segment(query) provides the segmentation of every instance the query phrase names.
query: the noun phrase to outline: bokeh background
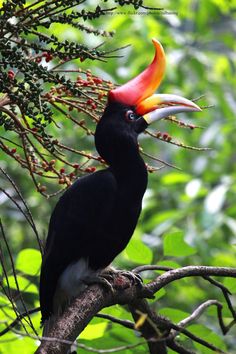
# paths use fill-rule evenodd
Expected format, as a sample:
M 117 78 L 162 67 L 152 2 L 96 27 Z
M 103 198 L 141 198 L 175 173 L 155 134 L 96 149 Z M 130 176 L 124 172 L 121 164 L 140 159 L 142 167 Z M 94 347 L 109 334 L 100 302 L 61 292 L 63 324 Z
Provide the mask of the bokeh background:
M 236 71 L 236 6 L 235 1 L 223 0 L 198 1 L 194 0 L 162 1 L 146 1 L 146 5 L 164 7 L 164 12 L 151 11 L 140 9 L 136 12 L 128 6 L 100 19 L 91 21 L 91 25 L 101 29 L 115 31 L 114 38 L 106 40 L 105 49 L 131 45 L 118 53 L 121 57 L 108 60 L 106 64 L 87 60 L 80 64 L 83 69 L 90 69 L 94 74 L 121 85 L 145 68 L 153 56 L 152 37 L 157 38 L 163 45 L 167 58 L 166 74 L 157 92 L 179 94 L 190 99 L 205 95 L 198 103 L 203 106 L 213 106 L 198 114 L 178 115 L 185 121 L 203 127 L 195 130 L 181 128 L 164 121 L 152 128 L 169 134 L 187 145 L 211 148 L 207 151 L 193 151 L 152 139 L 147 135 L 140 136 L 140 143 L 145 151 L 178 167 L 178 169 L 167 167 L 149 175 L 149 181 L 140 222 L 128 247 L 114 262 L 117 267 L 130 269 L 143 264 L 156 264 L 177 267 L 192 265 L 227 266 L 236 267 L 235 247 L 236 225 Z M 38 280 L 40 257 L 36 240 L 22 215 L 10 200 L 0 193 L 0 211 L 8 239 L 19 274 L 24 297 L 29 309 L 38 306 Z M 162 314 L 177 322 L 186 316 L 203 301 L 214 298 L 224 302 L 221 292 L 201 279 L 185 279 L 174 283 L 158 293 L 153 306 Z M 46 199 L 36 191 L 27 172 L 21 169 L 1 153 L 1 165 L 18 185 L 32 212 L 41 238 L 45 239 L 50 213 L 58 198 Z M 135 334 L 100 319 L 94 319 L 81 336 L 81 342 L 96 348 L 109 348 L 134 343 L 139 340 Z M 236 328 L 232 328 L 229 334 L 224 338 L 220 332 L 215 309 L 211 308 L 194 324 L 188 327 L 192 332 L 205 338 L 229 353 L 236 353 Z M 0 354 L 21 353 L 32 353 L 38 344 L 35 340 L 15 333 L 10 333 L 0 338 Z M 101 38 L 82 33 L 65 25 L 52 25 L 48 32 L 57 34 L 62 39 L 71 39 L 94 46 L 101 42 Z M 92 138 L 85 135 L 77 136 L 77 129 L 71 129 L 71 124 L 63 121 L 64 140 L 81 149 L 92 151 L 94 147 Z M 0 323 L 1 329 L 15 315 L 3 294 L 0 298 Z M 125 308 L 118 306 L 102 311 L 123 318 L 131 318 Z M 192 343 L 180 336 L 184 344 L 198 353 L 211 353 L 210 349 Z M 236 280 L 222 280 L 236 296 Z M 2 177 L 0 184 L 11 193 L 11 186 Z M 36 314 L 31 317 L 35 325 L 39 329 L 40 315 Z M 135 353 L 146 353 L 148 348 L 144 345 L 136 348 Z M 225 305 L 224 315 L 226 322 L 232 319 Z M 154 273 L 144 273 L 145 281 L 154 277 Z M 126 349 L 121 354 L 132 354 L 133 350 Z M 159 166 L 159 164 L 145 158 L 147 162 Z M 59 115 L 53 118 L 58 121 L 64 119 Z M 94 1 L 88 1 L 88 7 L 94 5 Z M 88 353 L 80 348 L 79 353 Z

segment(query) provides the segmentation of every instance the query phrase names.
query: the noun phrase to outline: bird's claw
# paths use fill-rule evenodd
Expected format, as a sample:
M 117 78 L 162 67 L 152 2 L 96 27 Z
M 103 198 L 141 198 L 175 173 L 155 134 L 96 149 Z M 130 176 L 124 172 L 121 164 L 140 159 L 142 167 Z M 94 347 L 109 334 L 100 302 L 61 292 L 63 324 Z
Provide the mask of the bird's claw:
M 84 284 L 89 285 L 97 284 L 101 284 L 105 289 L 113 294 L 114 293 L 114 289 L 126 288 L 130 286 L 130 283 L 137 286 L 142 287 L 143 285 L 143 281 L 140 275 L 136 273 L 134 273 L 130 271 L 125 271 L 106 269 L 106 270 L 102 272 L 103 273 L 91 277 L 91 276 L 88 277 L 83 280 Z M 124 278 L 128 278 L 129 282 L 125 281 L 124 282 Z
M 112 277 L 107 274 L 99 274 L 101 275 L 94 276 L 90 276 L 84 279 L 83 280 L 84 284 L 89 285 L 87 286 L 91 285 L 98 284 L 102 285 L 105 289 L 106 290 L 112 293 L 114 293 L 114 290 L 112 284 L 108 281 L 113 279 L 112 278 Z
M 132 285 L 142 286 L 143 285 L 143 281 L 141 276 L 137 273 L 136 273 L 129 271 L 118 271 L 118 272 L 121 276 L 125 276 L 126 277 L 131 281 Z
M 104 276 L 111 278 L 112 280 L 113 287 L 119 289 L 123 288 L 124 289 L 130 286 L 130 282 L 132 286 L 133 285 L 141 286 L 142 288 L 142 282 L 143 282 L 141 277 L 139 274 L 131 272 L 132 271 L 127 271 L 112 269 L 107 269 L 101 274 Z

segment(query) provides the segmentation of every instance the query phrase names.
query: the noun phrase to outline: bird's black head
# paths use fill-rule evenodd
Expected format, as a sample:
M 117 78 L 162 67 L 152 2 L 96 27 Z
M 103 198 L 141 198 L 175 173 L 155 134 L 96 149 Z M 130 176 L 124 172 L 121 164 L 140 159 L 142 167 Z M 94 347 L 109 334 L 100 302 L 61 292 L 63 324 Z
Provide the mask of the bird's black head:
M 106 107 L 103 115 L 97 125 L 95 136 L 95 144 L 98 152 L 107 163 L 114 162 L 123 157 L 125 153 L 130 153 L 134 150 L 138 151 L 138 144 L 137 140 L 138 134 L 144 131 L 148 125 L 142 116 L 136 113 L 134 106 L 129 106 L 115 101 L 113 102 L 109 102 Z
M 109 92 L 108 97 L 108 102 L 103 115 L 97 126 L 95 137 L 96 147 L 99 153 L 109 164 L 117 160 L 121 155 L 128 154 L 134 149 L 138 150 L 137 136 L 151 123 L 166 117 L 182 112 L 201 111 L 201 109 L 194 103 L 180 96 L 169 94 L 153 94 L 164 76 L 165 66 L 165 54 L 162 45 L 155 39 L 152 40 L 155 48 L 155 55 L 151 64 L 140 74 L 125 84 Z

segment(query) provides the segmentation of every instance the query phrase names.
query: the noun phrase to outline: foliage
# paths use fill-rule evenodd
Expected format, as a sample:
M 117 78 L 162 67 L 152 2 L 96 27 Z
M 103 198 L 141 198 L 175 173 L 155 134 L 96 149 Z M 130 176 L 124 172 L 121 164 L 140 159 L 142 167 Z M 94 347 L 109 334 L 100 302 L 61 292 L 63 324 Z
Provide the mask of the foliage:
M 236 233 L 235 182 L 235 153 L 234 144 L 236 128 L 235 119 L 235 30 L 233 25 L 235 14 L 229 2 L 212 0 L 207 2 L 198 2 L 187 0 L 180 0 L 174 3 L 169 1 L 157 3 L 169 11 L 178 12 L 167 15 L 158 13 L 143 15 L 132 15 L 133 8 L 124 9 L 114 16 L 107 14 L 100 18 L 86 20 L 86 26 L 95 26 L 91 32 L 81 28 L 68 29 L 67 24 L 58 24 L 46 29 L 41 25 L 35 31 L 51 37 L 54 42 L 38 41 L 37 34 L 22 32 L 30 45 L 43 46 L 28 53 L 15 43 L 16 53 L 22 59 L 16 61 L 14 67 L 1 67 L 1 86 L 4 80 L 9 94 L 12 84 L 21 94 L 14 98 L 28 101 L 28 112 L 23 112 L 29 129 L 30 139 L 34 139 L 36 147 L 42 149 L 38 134 L 42 139 L 43 131 L 35 131 L 37 120 L 50 125 L 44 129 L 46 136 L 58 134 L 58 140 L 66 141 L 65 146 L 79 148 L 78 159 L 69 150 L 65 160 L 71 162 L 66 169 L 64 160 L 56 163 L 57 181 L 75 171 L 72 164 L 82 165 L 82 172 L 88 167 L 93 167 L 88 156 L 93 148 L 92 136 L 78 124 L 78 130 L 74 125 L 84 120 L 92 132 L 94 126 L 91 118 L 77 111 L 88 98 L 81 98 L 90 86 L 77 85 L 76 93 L 81 93 L 75 108 L 69 112 L 71 120 L 64 120 L 62 109 L 70 110 L 70 95 L 65 97 L 67 102 L 52 102 L 60 108 L 51 108 L 49 93 L 57 100 L 65 93 L 59 91 L 61 85 L 76 85 L 78 73 L 60 73 L 59 80 L 50 70 L 65 58 L 61 53 L 72 54 L 73 62 L 64 62 L 63 70 L 77 70 L 77 64 L 81 67 L 82 80 L 87 80 L 87 68 L 91 69 L 92 78 L 104 78 L 100 88 L 104 91 L 113 82 L 122 83 L 137 74 L 147 63 L 152 54 L 148 39 L 154 36 L 162 42 L 167 53 L 168 63 L 166 76 L 161 88 L 161 92 L 181 94 L 192 99 L 206 93 L 203 103 L 214 107 L 202 113 L 204 129 L 180 129 L 175 125 L 165 121 L 158 125 L 157 130 L 176 137 L 187 145 L 211 147 L 212 151 L 200 152 L 179 149 L 150 138 L 147 133 L 141 138 L 142 148 L 153 156 L 163 159 L 183 170 L 179 171 L 167 168 L 150 175 L 141 222 L 128 247 L 115 261 L 118 267 L 130 269 L 143 263 L 151 263 L 175 268 L 188 265 L 236 266 L 234 241 Z M 24 218 L 15 205 L 2 194 L 2 212 L 7 239 L 12 251 L 21 293 L 28 308 L 38 307 L 38 299 L 35 286 L 38 282 L 38 263 L 39 253 L 32 229 L 27 226 Z M 157 295 L 153 308 L 177 323 L 187 316 L 202 302 L 210 298 L 218 299 L 224 306 L 224 320 L 230 323 L 232 316 L 219 289 L 209 286 L 204 280 L 188 278 L 169 285 Z M 56 202 L 55 198 L 48 203 L 34 189 L 29 177 L 20 169 L 15 155 L 19 154 L 22 166 L 26 167 L 27 160 L 22 149 L 14 144 L 20 144 L 8 129 L 1 134 L 12 142 L 4 141 L 9 157 L 1 156 L 1 162 L 20 188 L 32 211 L 41 237 L 45 234 L 52 204 Z M 136 334 L 106 320 L 94 318 L 81 337 L 81 343 L 98 348 L 106 349 L 138 342 Z M 234 353 L 235 348 L 234 328 L 223 340 L 217 323 L 215 308 L 210 308 L 197 322 L 187 328 L 195 334 L 207 339 L 226 352 Z M 19 312 L 24 312 L 11 269 L 11 265 L 5 245 L 2 251 L 6 261 L 6 269 L 15 301 L 12 308 L 3 290 L 0 298 L 2 329 L 15 318 L 14 308 Z M 93 59 L 91 51 L 100 44 L 97 34 L 102 35 L 104 30 L 107 34 L 116 30 L 116 35 L 112 41 L 106 39 L 107 54 L 111 47 L 118 48 L 132 43 L 133 48 L 124 49 L 123 56 L 109 59 L 106 64 Z M 35 340 L 25 337 L 19 342 L 19 335 L 12 332 L 2 337 L 0 353 L 10 353 L 15 351 L 16 339 L 22 353 L 31 353 L 36 347 Z M 78 38 L 82 45 L 80 55 L 85 51 L 88 59 L 81 63 L 79 59 L 74 58 L 69 46 L 70 38 Z M 212 351 L 192 342 L 181 334 L 179 342 L 199 353 L 211 353 Z M 102 311 L 120 318 L 132 319 L 125 307 L 117 306 Z M 2 177 L 2 189 L 8 192 L 22 207 L 22 202 L 9 181 Z M 53 114 L 48 122 L 43 116 L 38 93 L 43 97 L 42 102 Z M 235 294 L 235 280 L 221 279 L 223 283 Z M 22 101 L 13 101 L 11 111 L 23 118 L 18 108 Z M 46 171 L 49 164 L 43 166 L 41 157 L 38 171 L 50 176 L 53 171 Z M 39 332 L 40 314 L 30 316 L 36 328 Z M 7 55 L 7 45 L 1 35 L 1 55 Z M 137 353 L 147 353 L 146 345 L 141 345 L 134 349 Z M 37 88 L 37 83 L 45 73 L 47 84 Z M 2 31 L 11 30 L 15 25 L 5 21 Z M 153 278 L 154 273 L 150 271 L 144 273 L 144 282 Z M 66 45 L 56 51 L 55 37 Z M 27 265 L 27 257 L 34 252 L 32 265 Z M 31 85 L 25 87 L 22 83 L 25 79 L 24 72 Z M 75 22 L 67 9 L 69 25 Z M 47 53 L 51 54 L 53 49 L 53 57 L 46 65 Z M 27 318 L 22 323 L 32 333 Z M 94 12 L 94 6 L 90 2 L 85 8 Z M 102 58 L 99 46 L 95 58 Z M 132 353 L 133 349 L 124 349 L 121 353 Z M 14 2 L 6 2 L 12 6 L 10 11 L 15 11 Z M 147 158 L 158 169 L 159 163 Z M 23 333 L 24 329 L 20 324 L 16 329 Z M 59 121 L 62 128 L 60 132 L 56 127 Z M 56 158 L 45 156 L 47 162 Z M 3 126 L 7 119 L 3 111 Z M 104 1 L 105 14 L 109 8 Z M 62 22 L 62 15 L 57 14 L 58 20 Z M 80 349 L 80 353 L 87 353 L 87 349 Z M 37 76 L 32 80 L 35 69 Z M 151 7 L 154 1 L 147 2 Z M 65 76 L 65 82 L 59 81 Z M 14 75 L 8 72 L 14 70 Z M 187 123 L 192 124 L 184 117 Z
M 52 28 L 59 23 L 76 29 L 80 33 L 92 34 L 99 37 L 112 37 L 115 31 L 105 31 L 86 26 L 74 21 L 89 20 L 102 17 L 111 12 L 116 8 L 102 8 L 98 5 L 94 8 L 89 10 L 83 9 L 79 10 L 75 1 L 66 1 L 56 4 L 52 1 L 43 2 L 39 1 L 25 6 L 25 1 L 13 3 L 5 2 L 0 13 L 0 28 L 2 36 L 0 41 L 1 51 L 0 63 L 3 69 L 0 73 L 0 90 L 2 94 L 0 101 L 0 124 L 4 130 L 4 135 L 0 139 L 0 147 L 4 153 L 13 159 L 23 168 L 28 170 L 38 192 L 49 197 L 61 192 L 61 188 L 55 190 L 56 182 L 65 189 L 81 174 L 94 172 L 97 168 L 91 165 L 91 161 L 103 166 L 105 162 L 99 157 L 94 154 L 64 143 L 58 131 L 67 120 L 79 128 L 79 137 L 84 133 L 89 136 L 94 136 L 95 125 L 99 119 L 105 107 L 107 92 L 114 87 L 111 81 L 93 75 L 90 69 L 84 70 L 77 66 L 88 59 L 104 62 L 108 59 L 116 57 L 118 48 L 101 51 L 102 43 L 91 48 L 86 44 L 82 44 L 68 39 L 63 40 L 53 33 L 48 35 L 48 28 Z M 154 134 L 149 132 L 152 137 L 178 145 L 182 144 L 173 140 L 169 134 L 158 132 Z M 168 120 L 185 128 L 195 129 L 194 125 L 178 121 L 173 117 Z M 143 4 L 139 1 L 129 1 L 135 8 Z M 72 12 L 66 13 L 68 8 L 74 8 Z M 53 114 L 62 118 L 54 120 Z M 148 167 L 151 172 L 156 169 Z M 68 156 L 69 151 L 72 156 Z

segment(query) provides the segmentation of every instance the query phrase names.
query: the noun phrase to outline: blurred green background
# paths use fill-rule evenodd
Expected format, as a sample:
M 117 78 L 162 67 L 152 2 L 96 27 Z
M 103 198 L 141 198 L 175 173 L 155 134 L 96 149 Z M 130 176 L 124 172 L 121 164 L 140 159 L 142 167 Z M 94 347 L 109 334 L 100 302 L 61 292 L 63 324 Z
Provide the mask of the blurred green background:
M 160 1 L 146 1 L 146 5 L 164 7 L 167 13 L 147 13 L 141 8 L 135 14 L 130 7 L 124 7 L 118 12 L 91 22 L 94 27 L 117 32 L 113 39 L 107 39 L 104 47 L 108 49 L 132 44 L 120 53 L 123 57 L 111 59 L 105 64 L 88 60 L 81 64 L 81 68 L 89 68 L 95 74 L 121 84 L 136 75 L 147 66 L 153 56 L 152 37 L 158 38 L 165 50 L 167 59 L 166 74 L 157 92 L 179 94 L 190 99 L 205 95 L 199 102 L 203 105 L 214 105 L 199 114 L 178 115 L 184 120 L 205 128 L 193 130 L 182 129 L 164 121 L 152 128 L 169 134 L 188 145 L 210 147 L 210 151 L 191 151 L 155 140 L 146 135 L 140 136 L 140 143 L 145 151 L 178 167 L 181 171 L 167 167 L 149 175 L 149 185 L 145 196 L 142 215 L 134 235 L 128 247 L 114 262 L 117 267 L 129 269 L 142 264 L 157 264 L 178 267 L 190 265 L 203 265 L 236 267 L 235 247 L 236 225 L 236 83 L 235 67 L 236 61 L 236 5 L 235 1 L 219 0 L 180 0 L 175 2 L 164 0 Z M 4 195 L 0 193 L 0 210 L 7 236 L 19 274 L 24 297 L 29 309 L 38 306 L 37 286 L 40 263 L 39 253 L 34 250 L 38 248 L 35 238 L 22 215 Z M 231 317 L 220 291 L 201 279 L 189 279 L 174 282 L 159 293 L 153 306 L 162 314 L 177 322 L 186 316 L 203 301 L 215 298 L 224 303 L 225 322 L 230 321 Z M 58 197 L 47 200 L 36 192 L 27 173 L 5 157 L 1 155 L 1 163 L 17 184 L 30 207 L 42 239 L 46 237 L 49 217 Z M 94 319 L 81 336 L 81 343 L 98 348 L 111 348 L 135 343 L 141 340 L 134 333 L 100 319 Z M 188 327 L 192 332 L 213 343 L 228 353 L 236 353 L 236 328 L 232 328 L 229 334 L 224 338 L 220 331 L 216 316 L 216 309 L 210 308 L 195 324 Z M 11 332 L 0 338 L 0 354 L 16 353 L 25 354 L 32 353 L 38 344 L 35 340 Z M 101 38 L 86 34 L 62 25 L 54 25 L 48 31 L 52 31 L 63 39 L 67 38 L 94 46 L 102 42 Z M 93 141 L 85 135 L 77 138 L 77 129 L 71 129 L 71 124 L 63 122 L 65 139 L 82 150 L 93 149 Z M 3 294 L 0 298 L 0 329 L 15 316 Z M 213 353 L 180 335 L 180 341 L 197 353 Z M 131 318 L 125 308 L 118 306 L 102 311 L 123 318 Z M 222 280 L 232 292 L 236 294 L 236 280 Z M 135 353 L 147 353 L 147 347 L 143 345 L 135 348 Z M 35 326 L 39 328 L 40 314 L 31 316 Z M 11 193 L 11 186 L 2 178 L 0 184 Z M 145 280 L 153 279 L 154 273 L 144 273 Z M 119 353 L 132 354 L 134 349 L 126 349 Z M 79 353 L 89 353 L 80 348 Z M 88 1 L 88 7 L 96 2 Z M 7 261 L 9 275 L 11 267 Z M 58 116 L 55 120 L 63 119 Z M 23 331 L 22 326 L 17 329 Z

